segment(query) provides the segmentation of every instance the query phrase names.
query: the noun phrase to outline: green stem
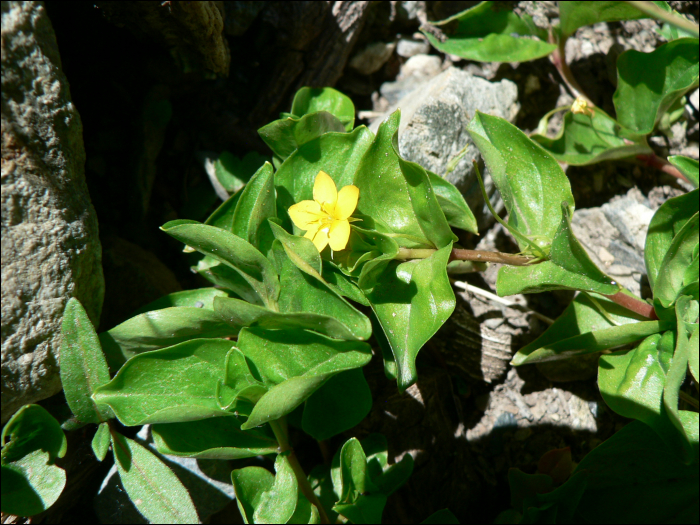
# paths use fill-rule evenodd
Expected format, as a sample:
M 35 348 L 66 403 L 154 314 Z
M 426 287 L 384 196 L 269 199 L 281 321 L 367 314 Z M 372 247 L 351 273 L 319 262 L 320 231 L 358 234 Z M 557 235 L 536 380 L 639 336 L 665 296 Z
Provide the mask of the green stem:
M 700 409 L 700 405 L 697 399 L 694 398 L 685 392 L 681 390 L 680 392 L 679 390 L 679 396 L 682 400 L 686 402 L 692 406 L 696 409 Z
M 542 261 L 535 258 L 512 254 L 479 250 L 473 250 L 453 248 L 449 260 L 451 261 L 455 260 L 481 262 L 489 262 L 519 266 L 528 266 Z M 399 248 L 398 254 L 394 258 L 398 260 L 425 259 L 429 257 L 437 251 L 434 249 L 417 249 Z
M 311 503 L 318 508 L 321 523 L 326 524 L 330 523 L 329 519 L 321 503 L 313 490 L 303 469 L 299 463 L 294 451 L 290 445 L 288 437 L 286 417 L 269 422 L 271 428 L 279 444 L 279 453 L 289 452 L 287 458 L 293 470 L 299 486 L 302 492 Z
M 592 106 L 596 106 L 585 94 L 573 75 L 566 61 L 565 52 L 566 38 L 562 38 L 558 43 L 558 48 L 550 55 L 550 59 L 559 72 L 562 78 L 574 97 L 581 97 Z
M 700 29 L 698 25 L 675 13 L 666 11 L 660 8 L 651 2 L 647 1 L 627 1 L 627 3 L 652 17 L 662 20 L 681 29 L 690 33 L 694 34 L 696 38 L 700 35 Z

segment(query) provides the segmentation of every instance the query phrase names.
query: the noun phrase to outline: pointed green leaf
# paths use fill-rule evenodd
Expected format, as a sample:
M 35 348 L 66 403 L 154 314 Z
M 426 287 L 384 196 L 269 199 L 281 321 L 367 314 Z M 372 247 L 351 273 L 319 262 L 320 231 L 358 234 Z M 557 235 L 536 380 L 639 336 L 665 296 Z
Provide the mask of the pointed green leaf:
M 77 419 L 84 423 L 98 423 L 110 419 L 113 415 L 108 407 L 97 407 L 90 396 L 96 389 L 110 380 L 109 370 L 98 337 L 92 324 L 80 302 L 76 298 L 71 298 L 66 305 L 62 322 L 60 360 L 60 375 L 67 403 Z
M 456 240 L 439 205 L 426 171 L 419 165 L 402 159 L 398 151 L 398 129 L 400 121 L 400 110 L 397 110 L 380 125 L 376 138 L 367 152 L 355 176 L 354 183 L 360 190 L 357 212 L 382 222 L 387 225 L 391 232 L 404 235 L 415 240 L 416 245 L 441 248 Z M 400 245 L 406 245 L 402 240 L 396 239 Z
M 562 203 L 566 202 L 573 212 L 574 201 L 568 179 L 556 160 L 540 146 L 527 137 L 523 132 L 503 119 L 477 112 L 467 129 L 471 137 L 481 152 L 509 213 L 508 224 L 542 248 L 551 243 L 560 226 L 562 217 Z M 519 248 L 528 253 L 532 253 L 529 245 L 518 239 Z
M 669 308 L 676 300 L 683 287 L 688 284 L 684 280 L 686 270 L 693 262 L 697 263 L 697 248 L 699 240 L 699 216 L 697 211 L 685 224 L 674 237 L 659 267 L 658 275 L 654 287 L 654 299 L 660 303 L 664 308 Z M 661 317 L 660 312 L 656 313 Z
M 349 132 L 353 130 L 355 115 L 355 109 L 351 99 L 342 93 L 330 87 L 318 88 L 303 87 L 297 91 L 293 100 L 291 112 L 295 117 L 301 117 L 305 115 L 323 111 L 327 112 L 333 115 L 345 126 L 345 130 Z
M 680 170 L 683 175 L 698 189 L 699 181 L 698 183 L 700 169 L 698 160 L 683 156 L 677 155 L 673 156 L 669 156 L 668 161 Z
M 175 474 L 156 456 L 146 448 L 134 441 L 115 432 L 112 435 L 115 460 L 122 484 L 132 502 L 139 511 L 150 523 L 199 523 L 199 519 L 189 494 Z
M 275 477 L 272 473 L 265 469 L 260 467 L 245 467 L 247 468 L 233 470 L 231 474 L 232 482 L 236 496 L 237 504 L 242 517 L 245 523 L 255 523 L 253 517 L 256 510 L 259 506 L 262 498 L 273 486 L 275 481 Z
M 562 215 L 560 224 L 552 242 L 548 261 L 527 266 L 502 266 L 497 276 L 497 292 L 502 296 L 520 293 L 532 293 L 560 289 L 575 289 L 609 295 L 617 293 L 620 289 L 619 285 L 597 267 L 573 233 L 570 219 L 571 211 L 565 200 L 562 204 Z
M 256 152 L 251 151 L 241 159 L 228 152 L 223 152 L 216 161 L 214 167 L 216 177 L 229 194 L 233 194 L 239 191 L 250 179 L 253 175 L 269 158 L 263 156 Z
M 355 335 L 354 330 L 345 325 L 343 321 L 330 316 L 303 312 L 280 313 L 236 299 L 228 298 L 218 298 L 215 302 L 216 312 L 234 327 L 258 327 L 270 330 L 276 330 L 289 328 L 296 329 L 308 329 L 334 338 L 350 340 L 361 340 L 366 338 Z
M 666 43 L 650 53 L 644 53 L 634 50 L 625 51 L 618 59 L 617 65 L 618 77 L 618 85 L 613 97 L 617 118 L 621 125 L 640 134 L 648 134 L 652 132 L 656 124 L 677 99 L 698 85 L 699 71 L 698 66 L 699 48 L 697 39 L 683 38 Z
M 341 372 L 361 367 L 367 364 L 371 358 L 369 347 L 366 343 L 333 340 L 313 333 L 299 330 L 268 331 L 246 327 L 239 336 L 238 346 L 243 354 L 252 361 L 263 376 L 276 385 L 259 399 L 243 428 L 248 429 L 279 418 L 289 413 L 302 403 L 332 377 Z
M 258 228 L 269 218 L 276 216 L 276 204 L 273 171 L 272 165 L 266 162 L 256 173 L 246 185 L 239 200 L 234 213 L 231 233 L 247 241 L 256 248 L 260 249 Z
M 653 216 L 648 229 L 645 247 L 645 259 L 648 277 L 652 290 L 654 290 L 657 277 L 663 261 L 672 243 L 674 238 L 691 217 L 698 212 L 698 189 L 688 193 L 672 198 L 663 203 Z
M 355 283 L 354 283 L 340 271 L 330 262 L 324 260 L 322 277 L 338 294 L 348 299 L 363 305 L 364 306 L 369 306 L 368 300 Z
M 578 166 L 592 164 L 608 160 L 616 160 L 643 154 L 652 154 L 653 152 L 647 143 L 644 135 L 636 134 L 624 128 L 600 109 L 596 107 L 593 111 L 593 115 L 581 114 L 575 114 L 569 111 L 564 115 L 564 122 L 557 136 L 552 138 L 545 135 L 535 134 L 531 135 L 531 139 L 538 143 L 560 162 Z M 546 120 L 544 124 L 546 130 Z
M 129 427 L 149 423 L 165 423 L 189 421 L 218 416 L 234 417 L 219 407 L 217 400 L 217 383 L 224 377 L 226 356 L 233 343 L 222 339 L 197 339 L 166 348 L 137 355 L 128 361 L 110 382 L 96 390 L 92 397 L 99 403 L 109 404 L 121 422 Z
M 498 2 L 482 2 L 477 5 L 442 21 L 433 23 L 444 31 L 446 38 L 443 42 L 427 30 L 423 31 L 433 46 L 443 52 L 459 56 L 466 59 L 487 62 L 517 62 L 533 60 L 547 55 L 556 49 L 556 45 L 545 42 L 547 33 L 535 25 L 529 15 L 518 15 Z
M 377 285 L 367 296 L 391 347 L 393 356 L 398 367 L 398 387 L 402 391 L 415 382 L 417 374 L 415 366 L 415 359 L 420 349 L 437 331 L 453 312 L 455 305 L 455 297 L 446 272 L 446 267 L 451 251 L 451 244 L 439 250 L 427 259 L 402 262 L 397 261 L 390 263 L 377 281 Z
M 266 306 L 274 305 L 279 295 L 279 280 L 271 264 L 262 253 L 244 239 L 218 228 L 190 221 L 179 220 L 166 223 L 161 229 L 178 240 L 215 259 L 229 266 L 240 274 L 260 296 Z
M 368 415 L 372 405 L 372 399 L 371 392 L 360 368 L 343 372 L 333 377 L 307 399 L 304 409 L 302 420 L 302 430 L 318 441 L 328 439 L 357 425 Z
M 236 417 L 220 417 L 191 422 L 160 424 L 153 425 L 152 432 L 156 449 L 162 454 L 207 459 L 237 459 L 277 453 L 278 449 L 278 443 L 267 427 L 244 431 L 239 428 L 243 420 Z
M 104 460 L 108 452 L 111 439 L 108 423 L 104 422 L 100 423 L 91 443 L 92 450 L 99 462 Z
M 448 223 L 453 227 L 458 228 L 478 234 L 478 228 L 476 220 L 472 212 L 461 193 L 452 183 L 430 171 L 426 170 L 432 187 L 442 210 Z
M 574 34 L 578 28 L 589 25 L 593 25 L 602 22 L 608 22 L 626 20 L 633 20 L 643 18 L 649 18 L 649 16 L 628 3 L 616 1 L 598 1 L 594 2 L 586 1 L 568 1 L 559 4 L 561 38 L 566 38 Z M 666 2 L 653 2 L 659 4 Z
M 192 307 L 173 307 L 148 312 L 136 316 L 113 328 L 100 334 L 99 339 L 110 366 L 113 370 L 117 370 L 130 358 L 142 352 L 154 350 L 193 339 L 205 337 L 212 338 L 234 336 L 241 327 L 233 327 L 225 321 L 215 312 L 209 309 Z
M 197 273 L 213 284 L 223 289 L 228 290 L 237 296 L 250 303 L 262 306 L 263 302 L 259 294 L 240 273 L 229 266 L 213 260 L 215 264 L 206 267 L 202 266 L 198 267 Z M 226 297 L 229 296 L 225 292 L 219 295 Z
M 243 192 L 239 190 L 238 192 L 234 194 L 225 201 L 208 217 L 204 223 L 205 224 L 218 227 L 230 232 L 232 231 L 233 217 L 238 202 Z
M 287 523 L 294 513 L 298 499 L 298 484 L 293 470 L 286 456 L 278 455 L 275 462 L 275 470 L 276 472 L 274 482 L 270 488 L 262 494 L 259 504 L 255 510 L 253 517 L 254 523 Z
M 695 324 L 689 340 L 689 369 L 692 375 L 696 382 L 698 382 L 700 365 L 699 364 L 699 333 L 698 326 L 699 325 Z
M 529 357 L 535 350 L 555 344 L 573 337 L 621 325 L 636 323 L 645 319 L 604 297 L 597 294 L 579 293 L 550 328 L 536 340 L 519 350 L 511 361 L 514 366 L 537 361 L 533 358 Z
M 304 115 L 300 118 L 285 118 L 271 122 L 258 130 L 260 136 L 270 148 L 280 159 L 284 160 L 303 144 L 329 132 L 346 132 L 345 126 L 332 114 L 325 111 L 320 111 Z
M 66 472 L 54 464 L 55 460 L 64 456 L 67 450 L 67 440 L 59 424 L 45 409 L 38 405 L 25 405 L 12 416 L 2 430 L 2 512 L 22 516 L 31 516 L 44 511 L 54 504 L 62 492 L 66 482 Z
M 228 297 L 227 292 L 214 288 L 199 288 L 199 289 L 176 292 L 166 295 L 138 309 L 133 315 L 134 316 L 147 312 L 173 307 L 181 307 L 204 308 L 209 310 L 213 310 L 213 301 L 216 296 Z

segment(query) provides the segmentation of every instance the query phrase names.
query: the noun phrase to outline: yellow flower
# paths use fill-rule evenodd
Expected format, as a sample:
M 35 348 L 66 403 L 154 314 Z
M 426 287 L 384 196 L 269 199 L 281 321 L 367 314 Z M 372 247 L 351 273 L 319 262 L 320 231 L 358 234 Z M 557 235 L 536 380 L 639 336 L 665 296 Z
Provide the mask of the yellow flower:
M 353 185 L 344 186 L 338 193 L 335 183 L 327 173 L 320 171 L 316 177 L 313 190 L 313 201 L 307 200 L 295 204 L 289 208 L 289 214 L 296 227 L 306 231 L 305 237 L 311 240 L 320 253 L 329 243 L 332 251 L 339 251 L 346 248 L 350 234 L 350 222 L 357 220 L 350 217 L 355 210 L 359 195 L 359 188 Z

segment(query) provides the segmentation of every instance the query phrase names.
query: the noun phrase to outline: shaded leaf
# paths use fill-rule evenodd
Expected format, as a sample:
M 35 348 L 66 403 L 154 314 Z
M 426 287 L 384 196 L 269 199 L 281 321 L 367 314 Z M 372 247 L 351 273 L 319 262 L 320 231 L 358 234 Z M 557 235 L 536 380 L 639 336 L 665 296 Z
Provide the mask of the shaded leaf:
M 241 159 L 229 152 L 223 152 L 214 164 L 214 171 L 217 179 L 229 194 L 233 194 L 239 191 L 250 179 L 253 175 L 269 158 L 261 155 L 257 152 L 251 151 Z
M 643 18 L 648 18 L 649 16 L 636 8 L 624 2 L 612 1 L 598 1 L 594 2 L 578 1 L 570 1 L 559 4 L 561 38 L 566 38 L 575 33 L 578 28 L 589 25 L 593 25 L 600 22 L 606 22 L 626 20 L 633 20 Z M 665 2 L 653 2 L 656 4 L 665 4 Z
M 303 87 L 297 91 L 293 100 L 291 112 L 294 116 L 299 117 L 309 114 L 324 111 L 332 114 L 343 124 L 348 132 L 353 130 L 355 114 L 355 109 L 351 99 L 342 93 L 330 87 L 318 88 Z
M 680 170 L 683 175 L 697 188 L 699 184 L 698 180 L 700 170 L 698 160 L 683 156 L 676 155 L 674 156 L 669 156 L 668 161 Z
M 271 164 L 266 162 L 253 176 L 243 190 L 233 216 L 231 233 L 245 240 L 257 249 L 261 250 L 259 235 L 260 226 L 269 218 L 276 216 L 276 204 L 273 171 Z
M 684 282 L 686 269 L 690 266 L 697 257 L 697 248 L 699 240 L 699 231 L 700 223 L 697 211 L 682 227 L 673 239 L 659 267 L 657 278 L 654 284 L 654 293 L 655 305 L 657 300 L 663 308 L 669 308 L 676 300 L 684 286 L 691 283 Z M 662 318 L 661 312 L 657 311 L 657 315 Z
M 258 130 L 260 136 L 279 159 L 284 160 L 303 144 L 328 132 L 347 132 L 344 124 L 331 113 L 324 111 L 320 111 L 313 113 L 306 114 L 299 118 L 285 118 L 271 122 Z
M 478 234 L 478 228 L 476 220 L 472 212 L 461 193 L 452 183 L 430 171 L 426 170 L 432 187 L 435 193 L 438 202 L 450 226 L 462 229 L 473 233 Z
M 104 422 L 100 423 L 91 443 L 92 450 L 99 462 L 104 460 L 108 452 L 111 439 L 108 423 Z

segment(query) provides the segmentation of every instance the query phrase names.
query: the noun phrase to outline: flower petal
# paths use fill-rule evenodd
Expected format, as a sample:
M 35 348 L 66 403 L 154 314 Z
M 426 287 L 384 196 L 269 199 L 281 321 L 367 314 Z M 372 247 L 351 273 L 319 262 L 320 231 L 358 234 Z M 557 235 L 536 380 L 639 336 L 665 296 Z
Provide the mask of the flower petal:
M 342 188 L 339 192 L 336 206 L 333 214 L 335 219 L 340 220 L 347 220 L 352 214 L 354 212 L 358 202 L 359 192 L 359 188 L 353 185 L 349 185 Z
M 320 204 L 317 202 L 309 200 L 305 200 L 291 206 L 288 211 L 291 219 L 298 228 L 305 230 L 317 229 L 319 221 L 326 215 L 322 213 Z
M 338 196 L 336 186 L 332 178 L 325 171 L 321 171 L 316 175 L 313 191 L 314 200 L 321 205 L 326 204 L 330 205 L 329 208 L 334 208 L 336 204 Z
M 337 220 L 332 223 L 328 233 L 330 246 L 333 251 L 340 251 L 345 249 L 348 243 L 350 232 L 350 223 L 346 220 Z
M 328 244 L 329 240 L 328 235 L 328 228 L 322 228 L 324 229 L 311 230 L 303 236 L 311 240 L 316 247 L 320 254 Z

